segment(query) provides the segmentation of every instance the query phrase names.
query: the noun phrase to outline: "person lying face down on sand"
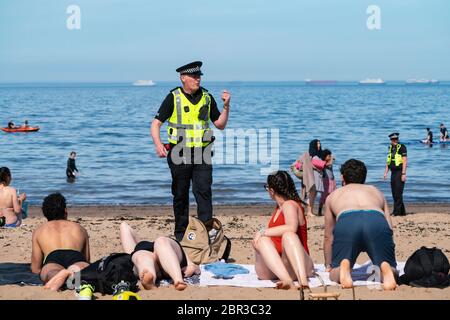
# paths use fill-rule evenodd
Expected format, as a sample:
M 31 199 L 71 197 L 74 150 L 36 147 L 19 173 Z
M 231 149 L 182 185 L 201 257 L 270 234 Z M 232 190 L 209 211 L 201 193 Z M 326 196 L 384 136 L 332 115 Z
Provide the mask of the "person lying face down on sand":
M 27 194 L 23 193 L 17 196 L 17 192 L 15 188 L 9 186 L 12 179 L 10 170 L 6 167 L 0 167 L 0 216 L 5 217 L 5 227 L 12 228 L 20 226 L 22 221 L 22 204 L 26 199 L 26 195 Z
M 138 276 L 142 285 L 147 290 L 156 289 L 155 280 L 169 277 L 173 280 L 175 289 L 180 291 L 185 289 L 188 285 L 183 281 L 183 277 L 189 277 L 195 274 L 200 274 L 200 268 L 192 262 L 184 251 L 179 242 L 168 237 L 159 237 L 154 242 L 146 241 L 140 241 L 135 232 L 127 223 L 123 222 L 120 227 L 120 236 L 122 245 L 124 252 L 131 254 L 133 264 L 135 265 L 135 272 Z
M 256 233 L 252 242 L 255 252 L 256 259 L 255 264 L 255 270 L 259 278 L 265 280 L 272 280 L 279 279 L 277 286 L 278 289 L 289 289 L 294 286 L 293 280 L 298 280 L 303 288 L 308 287 L 308 277 L 314 273 L 314 265 L 309 253 L 307 242 L 307 229 L 306 220 L 301 202 L 293 181 L 289 174 L 285 171 L 279 171 L 268 176 L 265 188 L 277 205 L 266 229 L 263 229 Z
M 63 286 L 67 278 L 76 272 L 83 269 L 89 265 L 90 258 L 89 239 L 87 231 L 76 222 L 67 221 L 67 215 L 66 200 L 62 194 L 58 193 L 54 193 L 45 198 L 42 205 L 42 210 L 44 215 L 49 221 L 38 227 L 33 233 L 32 243 L 31 271 L 34 273 L 39 273 L 41 279 L 45 284 L 45 288 L 53 290 L 57 290 Z
M 350 288 L 353 284 L 351 276 L 351 270 L 360 252 L 367 252 L 374 265 L 379 267 L 384 290 L 394 290 L 396 286 L 395 273 L 396 273 L 395 246 L 393 238 L 392 224 L 388 206 L 384 196 L 376 187 L 364 184 L 366 179 L 367 171 L 365 163 L 351 158 L 343 164 L 341 168 L 342 181 L 344 186 L 330 194 L 325 203 L 325 222 L 324 249 L 325 265 L 330 274 L 330 279 L 341 284 L 342 288 Z

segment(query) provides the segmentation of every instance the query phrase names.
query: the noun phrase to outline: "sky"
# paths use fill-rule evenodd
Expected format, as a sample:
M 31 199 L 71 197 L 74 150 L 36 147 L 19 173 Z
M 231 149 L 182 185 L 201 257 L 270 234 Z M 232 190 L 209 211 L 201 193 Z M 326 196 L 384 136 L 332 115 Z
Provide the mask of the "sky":
M 119 0 L 0 0 L 0 82 L 60 82 L 133 81 L 139 79 L 151 79 L 157 81 L 177 81 L 175 69 L 181 65 L 196 60 L 203 60 L 204 79 L 211 81 L 292 81 L 309 79 L 358 80 L 369 78 L 382 78 L 386 80 L 400 80 L 415 78 L 450 80 L 450 0 L 282 0 L 276 1 L 254 0 L 193 0 L 187 1 Z M 368 30 L 366 23 L 370 15 L 366 11 L 371 4 L 380 7 L 381 29 Z M 67 29 L 69 15 L 66 11 L 71 4 L 80 7 L 81 29 Z

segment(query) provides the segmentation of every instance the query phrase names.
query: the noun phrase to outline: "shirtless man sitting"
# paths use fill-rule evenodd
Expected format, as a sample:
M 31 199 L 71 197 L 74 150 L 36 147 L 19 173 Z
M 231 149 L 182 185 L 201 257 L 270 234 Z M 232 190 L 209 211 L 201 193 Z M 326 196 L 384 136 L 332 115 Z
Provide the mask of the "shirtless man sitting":
M 76 222 L 67 221 L 67 216 L 66 199 L 59 193 L 54 193 L 45 198 L 42 205 L 42 210 L 44 215 L 49 221 L 38 227 L 33 233 L 32 243 L 31 271 L 34 273 L 39 273 L 42 281 L 46 284 L 45 288 L 56 291 L 62 287 L 68 277 L 88 266 L 90 261 L 89 240 L 87 231 Z
M 365 185 L 367 170 L 363 162 L 351 158 L 341 166 L 342 181 L 344 186 L 330 194 L 326 201 L 325 216 L 325 225 L 324 248 L 325 265 L 330 274 L 330 279 L 341 284 L 342 288 L 351 288 L 353 284 L 351 274 L 352 268 L 360 252 L 367 252 L 374 265 L 379 266 L 384 290 L 395 290 L 396 286 L 395 273 L 396 273 L 395 246 L 393 239 L 392 223 L 387 203 L 382 193 L 375 186 Z
M 10 186 L 12 178 L 9 168 L 5 167 L 0 167 L 0 217 L 4 217 L 4 227 L 10 228 L 19 227 L 22 221 L 22 204 L 26 199 L 26 194 L 22 193 L 18 197 L 16 189 Z

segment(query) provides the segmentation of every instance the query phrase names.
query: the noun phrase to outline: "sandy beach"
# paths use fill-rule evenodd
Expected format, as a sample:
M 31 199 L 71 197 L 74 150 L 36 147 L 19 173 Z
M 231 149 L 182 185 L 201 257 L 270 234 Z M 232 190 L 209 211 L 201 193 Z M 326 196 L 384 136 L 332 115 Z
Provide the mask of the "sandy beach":
M 90 237 L 92 262 L 112 252 L 122 252 L 119 237 L 119 226 L 122 221 L 127 221 L 143 238 L 152 239 L 164 235 L 172 235 L 174 219 L 171 206 L 83 206 L 69 208 L 69 219 L 78 222 L 88 230 Z M 409 215 L 402 217 L 393 217 L 397 261 L 405 261 L 414 251 L 422 246 L 439 247 L 450 259 L 450 204 L 416 204 L 408 206 Z M 234 263 L 254 264 L 254 254 L 251 245 L 251 240 L 255 232 L 261 227 L 266 225 L 273 210 L 273 205 L 257 205 L 233 206 L 215 206 L 215 215 L 224 225 L 225 232 L 233 242 L 231 257 Z M 246 299 L 255 300 L 274 299 L 291 300 L 300 298 L 297 290 L 281 291 L 282 290 L 226 287 L 201 287 L 189 286 L 184 292 L 177 292 L 171 287 L 162 287 L 152 291 L 140 291 L 139 295 L 144 299 L 176 299 L 185 300 L 208 299 Z M 15 262 L 22 263 L 29 262 L 31 254 L 31 233 L 37 226 L 45 221 L 39 207 L 30 207 L 30 215 L 19 229 L 0 229 L 0 262 Z M 361 287 L 356 287 L 356 299 L 395 299 L 402 300 L 419 299 L 446 300 L 450 299 L 450 288 L 437 289 L 414 288 L 407 286 L 399 286 L 396 291 L 387 292 Z M 23 286 L 0 286 L 0 299 L 52 299 L 75 300 L 74 291 L 51 292 L 41 287 Z M 308 243 L 314 263 L 323 263 L 322 241 L 323 237 L 323 217 L 308 218 Z M 340 299 L 352 299 L 351 290 L 343 290 L 337 287 L 331 287 L 328 291 L 341 293 Z M 362 264 L 369 258 L 365 255 L 361 255 L 357 262 Z M 109 300 L 113 297 L 95 294 L 96 298 Z M 323 288 L 315 288 L 312 292 L 322 292 Z M 191 214 L 195 214 L 195 208 L 191 208 Z

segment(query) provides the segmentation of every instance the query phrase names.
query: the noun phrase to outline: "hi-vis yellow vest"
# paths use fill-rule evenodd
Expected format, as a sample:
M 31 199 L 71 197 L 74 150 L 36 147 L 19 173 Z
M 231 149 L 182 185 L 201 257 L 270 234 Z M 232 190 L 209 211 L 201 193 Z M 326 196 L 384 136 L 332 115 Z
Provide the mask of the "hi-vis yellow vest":
M 183 141 L 180 143 L 184 143 L 188 147 L 202 147 L 209 144 L 212 135 L 212 131 L 209 127 L 211 97 L 207 91 L 202 89 L 202 97 L 198 103 L 194 105 L 185 96 L 180 88 L 172 91 L 174 98 L 174 107 L 172 115 L 168 120 L 167 133 L 168 131 L 168 139 L 170 143 L 177 144 L 181 135 Z M 204 106 L 208 106 L 207 121 L 198 119 L 200 109 Z
M 401 147 L 401 144 L 397 144 L 396 149 L 396 151 L 394 159 L 395 166 L 397 167 L 403 164 L 402 155 L 398 153 Z M 390 165 L 392 161 L 392 145 L 390 145 L 389 150 L 389 152 L 387 158 L 387 165 Z

